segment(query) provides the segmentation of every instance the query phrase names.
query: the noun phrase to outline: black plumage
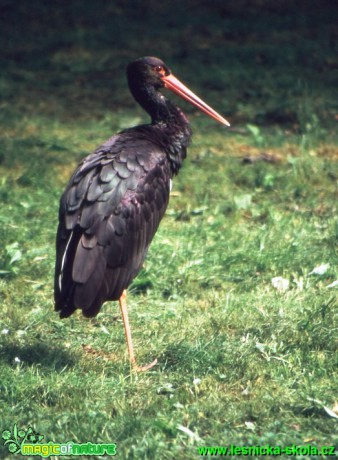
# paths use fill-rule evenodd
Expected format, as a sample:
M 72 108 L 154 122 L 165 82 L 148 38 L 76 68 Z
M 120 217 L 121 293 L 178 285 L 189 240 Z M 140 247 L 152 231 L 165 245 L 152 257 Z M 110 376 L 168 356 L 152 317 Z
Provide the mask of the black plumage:
M 150 243 L 168 204 L 170 188 L 170 179 L 173 175 L 173 171 L 165 153 L 159 144 L 145 138 L 147 127 L 132 131 L 133 136 L 127 131 L 121 133 L 111 139 L 109 152 L 110 162 L 104 164 L 98 159 L 107 160 L 107 153 L 101 153 L 100 148 L 81 163 L 72 178 L 61 200 L 60 211 L 60 221 L 57 239 L 57 257 L 55 286 L 56 309 L 61 311 L 61 317 L 69 316 L 76 308 L 82 308 L 84 316 L 94 316 L 104 300 L 118 300 L 140 269 Z M 124 161 L 118 151 L 122 143 L 124 156 L 128 156 L 128 149 L 133 154 Z M 66 273 L 71 273 L 72 283 L 63 284 Z M 104 276 L 100 277 L 94 274 L 99 265 Z M 87 293 L 84 303 L 82 291 Z M 142 135 L 140 139 L 136 137 L 139 131 Z
M 55 309 L 60 312 L 60 317 L 69 317 L 78 307 L 86 317 L 96 316 L 105 300 L 119 300 L 142 266 L 148 248 L 168 205 L 171 179 L 179 170 L 185 157 L 191 134 L 189 123 L 183 112 L 162 95 L 159 89 L 165 87 L 179 93 L 174 86 L 177 81 L 164 63 L 158 59 L 149 57 L 136 60 L 127 67 L 127 74 L 129 87 L 135 99 L 151 116 L 151 124 L 127 129 L 112 137 L 79 164 L 61 198 L 56 243 L 55 291 Z M 189 100 L 204 111 L 220 121 L 225 122 L 218 114 L 213 113 L 191 100 Z

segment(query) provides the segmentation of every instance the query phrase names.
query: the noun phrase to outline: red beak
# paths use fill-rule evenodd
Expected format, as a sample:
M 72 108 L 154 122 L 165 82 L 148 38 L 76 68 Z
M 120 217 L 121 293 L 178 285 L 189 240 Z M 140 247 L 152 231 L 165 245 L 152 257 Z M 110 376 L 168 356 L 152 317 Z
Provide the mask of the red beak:
M 164 83 L 164 87 L 172 91 L 198 108 L 203 112 L 212 118 L 227 126 L 230 126 L 230 123 L 197 96 L 175 77 L 171 73 L 170 75 L 161 77 Z

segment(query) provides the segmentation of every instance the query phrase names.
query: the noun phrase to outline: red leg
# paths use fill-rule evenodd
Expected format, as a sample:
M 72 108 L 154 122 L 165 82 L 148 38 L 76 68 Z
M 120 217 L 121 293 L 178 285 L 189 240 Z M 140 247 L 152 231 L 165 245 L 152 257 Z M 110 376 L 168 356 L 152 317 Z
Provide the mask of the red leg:
M 130 361 L 134 370 L 138 372 L 147 370 L 151 368 L 158 363 L 156 358 L 152 363 L 145 366 L 138 366 L 136 362 L 132 341 L 131 330 L 130 328 L 128 315 L 126 298 L 127 296 L 126 289 L 121 296 L 119 300 L 119 304 L 121 309 L 122 316 L 124 324 L 125 333 L 130 360 Z

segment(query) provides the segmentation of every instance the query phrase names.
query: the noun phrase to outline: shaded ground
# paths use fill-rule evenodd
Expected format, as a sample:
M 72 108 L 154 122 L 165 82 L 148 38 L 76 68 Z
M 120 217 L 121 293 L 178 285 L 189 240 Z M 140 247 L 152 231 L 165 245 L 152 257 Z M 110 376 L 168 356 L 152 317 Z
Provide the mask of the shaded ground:
M 125 65 L 134 58 L 144 55 L 158 55 L 172 66 L 176 73 L 202 92 L 208 87 L 208 99 L 234 121 L 248 121 L 266 124 L 281 123 L 303 128 L 309 114 L 314 114 L 331 126 L 337 113 L 337 101 L 335 94 L 338 72 L 336 15 L 338 6 L 332 1 L 269 2 L 241 0 L 237 2 L 207 1 L 142 2 L 106 1 L 94 2 L 77 0 L 70 2 L 3 2 L 1 9 L 1 65 L 2 69 L 1 92 L 8 110 L 15 100 L 23 114 L 38 112 L 51 116 L 100 118 L 107 111 L 134 107 L 125 85 L 124 74 Z

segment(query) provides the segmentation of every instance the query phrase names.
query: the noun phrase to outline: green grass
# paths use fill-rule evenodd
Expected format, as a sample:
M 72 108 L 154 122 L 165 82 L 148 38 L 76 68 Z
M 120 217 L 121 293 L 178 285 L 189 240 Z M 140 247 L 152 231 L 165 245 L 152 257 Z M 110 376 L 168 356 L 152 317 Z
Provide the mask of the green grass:
M 0 109 L 3 136 L 0 141 L 0 410 L 1 430 L 32 427 L 50 442 L 117 442 L 118 459 L 198 459 L 197 445 L 337 445 L 337 420 L 324 409 L 337 409 L 337 287 L 328 287 L 338 279 L 337 258 L 338 221 L 337 216 L 338 145 L 334 122 L 336 112 L 334 73 L 337 60 L 331 41 L 335 8 L 305 12 L 301 1 L 303 23 L 290 2 L 284 2 L 285 14 L 281 30 L 279 5 L 254 8 L 255 2 L 241 2 L 229 8 L 201 3 L 187 30 L 182 17 L 150 1 L 147 33 L 138 42 L 133 35 L 140 29 L 138 15 L 120 4 L 116 16 L 134 25 L 126 39 L 128 51 L 112 46 L 109 25 L 115 11 L 107 2 L 102 7 L 102 28 L 96 28 L 99 12 L 77 10 L 77 1 L 61 10 L 55 4 L 47 17 L 43 6 L 35 5 L 35 15 L 19 5 L 19 13 L 28 12 L 29 22 L 22 21 L 25 38 L 16 36 L 6 40 L 8 62 L 1 58 L 6 72 L 0 82 L 4 99 Z M 153 43 L 155 36 L 163 47 L 162 57 L 169 61 L 176 74 L 233 122 L 229 131 L 183 105 L 190 116 L 195 134 L 185 166 L 175 181 L 169 208 L 149 251 L 145 266 L 130 288 L 129 307 L 138 361 L 144 365 L 157 356 L 159 364 L 147 373 L 135 375 L 130 372 L 121 317 L 117 304 L 106 304 L 97 318 L 86 321 L 79 312 L 67 320 L 60 320 L 53 310 L 54 245 L 59 197 L 78 161 L 113 133 L 146 119 L 127 96 L 122 63 L 142 54 L 159 54 Z M 12 33 L 13 12 L 9 6 L 2 34 Z M 63 18 L 75 9 L 81 19 L 75 28 Z M 278 276 L 290 282 L 287 289 L 278 291 L 271 281 Z M 323 275 L 310 273 L 321 264 L 330 264 Z M 9 460 L 15 457 L 1 444 L 0 456 Z M 168 21 L 174 21 L 165 34 L 158 29 Z M 240 5 L 247 7 L 247 18 L 242 17 Z M 207 11 L 210 29 L 202 24 Z M 259 40 L 269 31 L 270 41 Z

